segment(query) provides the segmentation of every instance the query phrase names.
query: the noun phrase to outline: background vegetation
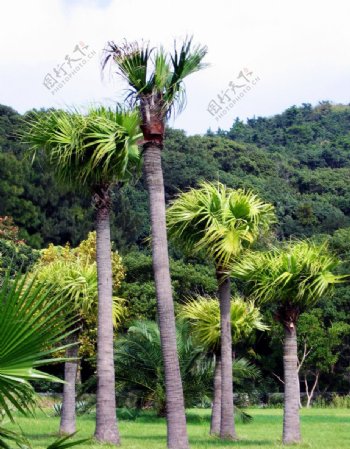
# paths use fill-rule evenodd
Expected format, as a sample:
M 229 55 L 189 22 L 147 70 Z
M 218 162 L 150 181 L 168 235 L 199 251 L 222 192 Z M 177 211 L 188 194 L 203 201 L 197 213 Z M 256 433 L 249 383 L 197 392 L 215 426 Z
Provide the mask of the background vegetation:
M 328 239 L 332 250 L 344 261 L 341 271 L 350 273 L 350 106 L 338 105 L 322 102 L 316 108 L 306 103 L 299 107 L 292 106 L 281 114 L 268 118 L 253 118 L 244 123 L 237 119 L 229 130 L 208 131 L 204 136 L 188 136 L 181 130 L 167 129 L 164 154 L 164 167 L 166 199 L 170 200 L 181 190 L 196 186 L 201 180 L 220 181 L 230 187 L 252 188 L 263 199 L 275 205 L 278 221 L 273 238 L 312 237 L 317 240 Z M 14 271 L 24 271 L 31 267 L 39 255 L 37 250 L 52 244 L 77 246 L 93 227 L 93 214 L 89 199 L 84 199 L 56 184 L 52 175 L 48 170 L 44 155 L 38 155 L 32 166 L 18 137 L 23 117 L 7 106 L 0 106 L 0 217 L 14 218 L 0 221 L 0 281 L 4 268 L 12 266 Z M 156 304 L 148 237 L 149 227 L 147 196 L 145 183 L 142 179 L 115 192 L 112 216 L 112 237 L 115 247 L 122 255 L 126 276 L 118 295 L 128 299 L 129 312 L 123 331 L 136 319 L 156 319 Z M 325 296 L 315 310 L 301 317 L 300 348 L 307 344 L 311 350 L 303 368 L 303 374 L 312 383 L 315 371 L 319 372 L 318 392 L 327 400 L 329 391 L 347 395 L 350 389 L 350 289 L 345 285 L 336 288 L 332 301 Z M 264 318 L 272 328 L 271 332 L 258 334 L 255 339 L 238 345 L 237 354 L 247 355 L 262 371 L 264 380 L 259 382 L 261 392 L 278 392 L 281 388 L 280 345 L 275 344 L 280 335 L 270 305 L 263 306 Z M 200 258 L 185 258 L 179 250 L 171 247 L 171 267 L 174 296 L 177 305 L 193 294 L 212 295 L 217 290 L 214 269 Z M 83 380 L 91 376 L 93 364 L 83 362 Z M 315 340 L 318 344 L 317 353 L 313 350 Z M 302 331 L 311 327 L 314 331 L 309 333 Z M 312 316 L 318 316 L 317 324 L 313 322 Z

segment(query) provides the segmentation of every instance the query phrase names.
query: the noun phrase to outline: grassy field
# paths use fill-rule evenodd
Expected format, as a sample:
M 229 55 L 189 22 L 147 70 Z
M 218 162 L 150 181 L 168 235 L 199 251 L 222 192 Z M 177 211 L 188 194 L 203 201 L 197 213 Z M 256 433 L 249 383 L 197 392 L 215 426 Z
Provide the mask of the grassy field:
M 249 411 L 254 416 L 254 421 L 249 424 L 237 423 L 237 430 L 240 440 L 236 442 L 224 441 L 208 436 L 210 414 L 208 410 L 188 410 L 188 425 L 191 447 L 201 449 L 234 447 L 238 449 L 277 448 L 281 447 L 282 417 L 282 410 L 276 409 L 253 409 Z M 350 409 L 305 409 L 301 411 L 302 425 L 303 443 L 292 447 L 323 449 L 350 449 Z M 120 420 L 119 425 L 122 438 L 122 446 L 126 449 L 154 449 L 166 447 L 166 434 L 165 421 L 145 412 L 134 421 Z M 58 419 L 48 416 L 42 412 L 38 412 L 36 419 L 19 417 L 18 422 L 35 449 L 40 449 L 54 440 L 58 425 Z M 77 438 L 90 437 L 94 431 L 94 415 L 87 415 L 78 418 L 78 428 L 79 432 Z M 92 441 L 79 446 L 86 448 L 108 448 L 110 445 L 102 445 Z

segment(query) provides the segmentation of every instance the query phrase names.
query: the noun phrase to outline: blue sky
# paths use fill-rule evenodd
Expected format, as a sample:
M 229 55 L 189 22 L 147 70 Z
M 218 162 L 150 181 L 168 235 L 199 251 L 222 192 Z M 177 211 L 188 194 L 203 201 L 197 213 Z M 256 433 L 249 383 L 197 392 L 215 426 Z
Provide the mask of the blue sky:
M 350 56 L 350 29 L 348 22 L 350 15 L 350 3 L 346 0 L 307 0 L 252 0 L 248 1 L 220 0 L 215 2 L 154 0 L 145 1 L 137 0 L 9 0 L 0 3 L 0 40 L 1 44 L 0 73 L 0 103 L 9 105 L 22 112 L 32 108 L 86 106 L 92 103 L 112 104 L 123 97 L 124 84 L 110 72 L 101 77 L 100 62 L 101 51 L 108 40 L 145 39 L 156 45 L 162 43 L 170 49 L 174 39 L 193 34 L 196 41 L 207 45 L 209 50 L 207 60 L 209 68 L 189 78 L 187 84 L 188 102 L 185 111 L 169 124 L 185 129 L 189 133 L 203 133 L 209 128 L 229 128 L 236 117 L 243 118 L 276 114 L 294 104 L 309 103 L 316 104 L 322 100 L 349 104 Z M 71 69 L 75 68 L 84 52 L 86 61 L 55 94 L 43 84 L 46 75 L 51 74 L 65 63 L 65 71 L 71 57 Z M 211 115 L 207 110 L 209 104 L 227 109 L 225 113 Z M 75 48 L 85 42 L 86 49 Z

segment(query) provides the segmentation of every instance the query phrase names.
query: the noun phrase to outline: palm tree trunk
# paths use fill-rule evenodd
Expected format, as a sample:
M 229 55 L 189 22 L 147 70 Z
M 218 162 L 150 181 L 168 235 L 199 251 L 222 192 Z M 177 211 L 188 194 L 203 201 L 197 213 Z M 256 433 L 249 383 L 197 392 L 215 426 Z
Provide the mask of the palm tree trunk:
M 168 247 L 166 229 L 164 185 L 161 161 L 161 144 L 150 142 L 144 145 L 144 169 L 149 195 L 150 213 L 152 233 L 152 248 L 153 266 L 156 289 L 159 326 L 165 373 L 167 420 L 167 443 L 169 449 L 185 449 L 189 447 L 187 434 L 184 399 L 176 343 L 175 319 L 169 266 Z
M 216 354 L 215 370 L 214 375 L 214 389 L 213 402 L 212 409 L 211 420 L 210 435 L 220 435 L 221 411 L 221 368 L 222 370 L 221 363 L 221 359 L 220 354 Z
M 237 439 L 235 428 L 234 417 L 233 392 L 232 359 L 232 345 L 231 322 L 231 289 L 230 278 L 219 269 L 217 271 L 217 277 L 219 285 L 218 292 L 220 303 L 221 335 L 221 393 L 222 397 L 221 406 L 221 412 L 220 435 L 221 438 Z
M 284 371 L 284 407 L 283 430 L 283 443 L 287 444 L 300 442 L 301 438 L 300 431 L 299 406 L 299 385 L 298 372 L 297 341 L 296 326 L 292 323 L 284 325 L 284 353 L 283 357 Z
M 117 425 L 115 387 L 115 380 L 113 338 L 112 305 L 112 276 L 110 231 L 109 211 L 109 192 L 101 190 L 100 197 L 98 198 L 96 214 L 96 256 L 98 280 L 98 318 L 97 341 L 97 387 L 96 422 L 95 437 L 98 441 L 115 444 L 120 444 L 120 438 Z
M 64 366 L 64 378 L 65 382 L 63 389 L 62 407 L 59 431 L 60 434 L 71 434 L 76 432 L 76 381 L 77 377 L 78 361 L 67 361 Z M 66 358 L 77 358 L 78 354 L 78 345 L 76 344 L 66 349 Z M 78 333 L 72 333 L 67 343 L 77 343 L 78 339 Z

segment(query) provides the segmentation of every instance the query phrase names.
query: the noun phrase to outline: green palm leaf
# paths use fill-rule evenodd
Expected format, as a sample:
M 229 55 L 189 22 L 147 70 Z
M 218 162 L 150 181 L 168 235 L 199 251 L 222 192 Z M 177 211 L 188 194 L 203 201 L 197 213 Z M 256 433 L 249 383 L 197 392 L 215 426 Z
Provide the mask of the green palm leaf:
M 233 276 L 244 280 L 248 283 L 252 298 L 260 302 L 273 301 L 282 304 L 298 306 L 300 310 L 314 306 L 325 291 L 334 285 L 345 281 L 349 277 L 345 275 L 339 275 L 334 272 L 338 264 L 338 260 L 329 251 L 326 244 L 318 244 L 307 241 L 292 241 L 264 253 L 249 253 L 243 259 L 233 266 Z
M 0 329 L 0 408 L 13 420 L 11 408 L 13 407 L 22 413 L 29 412 L 34 402 L 34 392 L 29 381 L 36 379 L 44 379 L 56 382 L 62 382 L 57 378 L 34 368 L 40 365 L 55 362 L 58 360 L 49 357 L 53 352 L 66 348 L 61 343 L 70 332 L 66 331 L 74 325 L 74 318 L 67 318 L 63 312 L 64 306 L 58 307 L 40 287 L 35 286 L 33 282 L 26 282 L 26 277 L 22 279 L 18 276 L 12 283 L 7 276 L 3 285 L 0 290 L 0 314 L 2 322 Z
M 117 73 L 125 79 L 130 87 L 129 98 L 136 102 L 145 97 L 152 98 L 151 102 L 162 117 L 169 115 L 176 105 L 180 111 L 184 105 L 186 97 L 183 82 L 185 78 L 191 74 L 207 66 L 202 62 L 207 52 L 207 47 L 198 45 L 193 45 L 192 38 L 186 38 L 179 49 L 175 41 L 173 54 L 166 52 L 162 47 L 156 50 L 150 47 L 148 42 L 124 42 L 118 45 L 113 42 L 108 43 L 103 63 L 104 68 L 108 61 L 114 61 L 117 68 Z
M 180 310 L 179 317 L 189 322 L 191 327 L 192 335 L 196 342 L 210 351 L 214 351 L 220 347 L 220 309 L 218 300 L 214 298 L 209 298 L 197 296 L 186 303 Z M 251 302 L 245 302 L 241 297 L 236 297 L 231 300 L 231 317 L 232 339 L 234 344 L 248 337 L 255 330 L 267 330 L 268 326 L 263 323 L 262 316 L 258 308 Z
M 258 235 L 266 231 L 271 223 L 275 221 L 274 209 L 272 205 L 261 201 L 258 197 L 251 192 L 242 190 L 233 190 L 220 183 L 214 183 L 202 182 L 198 188 L 180 194 L 171 204 L 167 212 L 167 220 L 169 236 L 187 252 L 203 252 L 214 259 L 217 265 L 228 266 L 244 249 L 248 247 L 257 239 Z
M 66 312 L 70 311 L 74 314 L 78 314 L 81 318 L 85 318 L 92 314 L 97 314 L 98 294 L 98 287 L 96 262 L 88 262 L 79 257 L 77 257 L 70 261 L 63 260 L 58 259 L 50 263 L 38 264 L 35 270 L 36 282 L 40 284 L 43 291 L 47 291 L 58 306 L 63 305 L 67 308 Z M 120 324 L 126 313 L 125 300 L 114 295 L 113 300 L 113 319 L 115 328 Z
M 70 185 L 79 190 L 90 190 L 99 185 L 108 185 L 118 182 L 128 180 L 133 173 L 138 171 L 140 167 L 140 158 L 137 143 L 141 137 L 139 126 L 139 116 L 137 111 L 129 111 L 118 108 L 114 111 L 103 107 L 91 109 L 86 115 L 82 115 L 78 112 L 52 111 L 45 113 L 35 113 L 27 119 L 23 137 L 24 142 L 29 144 L 34 158 L 37 151 L 44 150 L 60 181 L 66 185 Z

